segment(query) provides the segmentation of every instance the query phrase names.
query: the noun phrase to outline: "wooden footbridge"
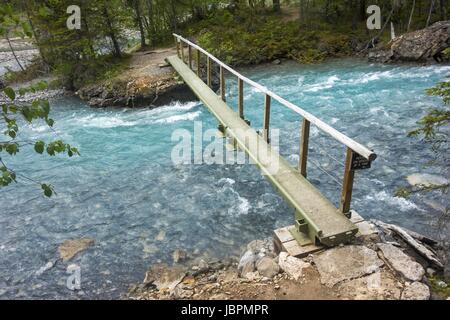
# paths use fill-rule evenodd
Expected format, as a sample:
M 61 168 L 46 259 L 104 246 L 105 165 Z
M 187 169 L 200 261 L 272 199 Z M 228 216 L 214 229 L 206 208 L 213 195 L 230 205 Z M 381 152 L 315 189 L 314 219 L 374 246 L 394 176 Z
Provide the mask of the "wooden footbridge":
M 333 128 L 313 115 L 286 100 L 257 83 L 245 77 L 197 45 L 178 35 L 174 34 L 176 42 L 178 55 L 169 57 L 168 61 L 219 122 L 219 128 L 253 159 L 267 178 L 275 187 L 278 191 L 295 210 L 295 226 L 289 230 L 300 245 L 321 244 L 327 246 L 334 246 L 351 240 L 359 230 L 350 220 L 351 216 L 350 208 L 355 170 L 370 168 L 371 162 L 377 158 L 376 154 L 372 151 Z M 310 126 L 313 125 L 347 147 L 347 150 L 342 195 L 338 209 L 322 193 L 307 180 L 307 169 Z M 276 101 L 298 114 L 302 120 L 300 143 L 300 157 L 298 168 L 293 167 L 270 146 L 269 138 L 271 101 Z M 245 119 L 243 84 L 253 87 L 265 95 L 262 133 L 256 132 Z M 238 113 L 226 104 L 225 93 L 225 71 L 238 78 Z M 220 96 L 212 90 L 212 81 L 213 63 L 217 64 L 220 69 Z M 206 84 L 201 78 L 201 60 L 206 58 Z M 278 169 L 275 173 L 271 168 L 270 159 L 277 159 Z

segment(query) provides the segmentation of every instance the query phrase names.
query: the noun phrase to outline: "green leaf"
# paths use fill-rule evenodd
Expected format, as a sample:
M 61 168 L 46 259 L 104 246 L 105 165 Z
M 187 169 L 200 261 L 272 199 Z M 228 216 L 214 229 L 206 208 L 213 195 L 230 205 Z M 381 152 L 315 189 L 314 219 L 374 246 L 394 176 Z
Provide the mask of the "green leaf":
M 37 153 L 42 154 L 43 154 L 45 146 L 45 143 L 42 141 L 37 141 L 34 148 Z
M 53 191 L 51 186 L 46 184 L 42 184 L 41 187 L 44 191 L 44 194 L 45 196 L 50 198 L 53 194 Z
M 7 95 L 10 100 L 14 101 L 16 97 L 15 91 L 10 87 L 7 87 L 3 89 L 3 92 Z
M 15 155 L 18 151 L 18 147 L 14 142 L 13 144 L 9 144 L 5 146 L 7 147 L 5 148 L 7 152 L 11 155 Z
M 54 120 L 52 119 L 47 119 L 46 122 L 48 125 L 48 126 L 53 127 L 54 123 Z

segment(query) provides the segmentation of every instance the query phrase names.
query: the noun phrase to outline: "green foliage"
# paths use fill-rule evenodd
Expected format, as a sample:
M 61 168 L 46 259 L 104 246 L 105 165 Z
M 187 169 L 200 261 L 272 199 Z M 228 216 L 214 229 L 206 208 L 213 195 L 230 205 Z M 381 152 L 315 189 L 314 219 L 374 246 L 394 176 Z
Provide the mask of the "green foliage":
M 446 299 L 450 297 L 450 282 L 446 282 L 442 279 L 440 277 L 432 276 L 430 277 L 429 278 L 429 282 L 433 292 L 439 294 L 442 298 Z
M 7 137 L 6 141 L 0 141 L 0 187 L 5 187 L 17 181 L 17 176 L 35 183 L 39 185 L 43 191 L 45 196 L 50 197 L 55 193 L 53 187 L 47 184 L 43 184 L 23 175 L 19 175 L 13 170 L 7 167 L 1 153 L 11 156 L 14 156 L 27 146 L 34 145 L 34 151 L 38 154 L 44 154 L 44 152 L 50 156 L 54 156 L 58 154 L 65 154 L 70 157 L 80 154 L 77 148 L 70 145 L 60 140 L 47 143 L 41 140 L 35 141 L 18 141 L 20 119 L 28 123 L 32 123 L 39 120 L 43 121 L 51 128 L 54 124 L 54 120 L 50 118 L 50 103 L 46 100 L 40 99 L 34 100 L 28 104 L 16 103 L 17 94 L 22 96 L 29 92 L 34 92 L 46 89 L 48 85 L 44 82 L 39 82 L 29 87 L 21 88 L 17 92 L 10 87 L 2 88 L 2 92 L 9 102 L 1 104 L 0 117 L 0 128 L 4 127 L 3 134 Z
M 426 91 L 428 95 L 441 97 L 445 107 L 438 109 L 433 109 L 424 117 L 417 122 L 421 127 L 409 133 L 409 137 L 422 135 L 428 141 L 432 143 L 448 143 L 448 130 L 442 131 L 445 128 L 450 124 L 450 111 L 449 107 L 450 101 L 450 81 L 439 82 L 435 87 L 429 89 Z
M 214 15 L 190 29 L 190 34 L 199 34 L 197 41 L 200 45 L 226 63 L 234 65 L 245 65 L 271 61 L 278 58 L 289 58 L 304 63 L 317 63 L 328 57 L 335 57 L 347 55 L 352 52 L 351 45 L 351 40 L 349 36 L 336 33 L 331 30 L 317 31 L 310 31 L 302 26 L 297 22 L 289 21 L 284 23 L 277 15 L 271 14 L 261 15 L 254 17 L 249 21 L 244 10 L 237 15 L 230 15 L 224 11 Z M 248 23 L 239 23 L 243 21 Z

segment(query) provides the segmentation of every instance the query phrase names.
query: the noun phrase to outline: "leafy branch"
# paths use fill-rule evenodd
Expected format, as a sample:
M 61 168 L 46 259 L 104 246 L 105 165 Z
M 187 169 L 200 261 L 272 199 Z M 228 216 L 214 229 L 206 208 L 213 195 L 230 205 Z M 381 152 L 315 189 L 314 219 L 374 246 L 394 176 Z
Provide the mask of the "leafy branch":
M 1 104 L 0 119 L 0 125 L 4 126 L 3 134 L 7 137 L 5 141 L 0 141 L 0 155 L 4 153 L 10 156 L 14 156 L 21 151 L 23 146 L 33 146 L 34 151 L 38 154 L 46 154 L 50 156 L 55 156 L 58 154 L 65 154 L 70 157 L 81 155 L 77 148 L 70 145 L 59 139 L 51 142 L 47 142 L 40 140 L 37 141 L 17 140 L 19 133 L 18 117 L 24 119 L 26 123 L 30 124 L 37 120 L 43 120 L 52 130 L 54 125 L 54 121 L 50 116 L 50 105 L 47 99 L 37 99 L 28 104 L 24 104 L 16 103 L 17 94 L 22 96 L 29 92 L 34 92 L 47 89 L 47 84 L 41 81 L 34 85 L 29 87 L 19 89 L 17 93 L 10 87 L 5 87 L 2 91 L 8 102 Z M 0 187 L 5 187 L 13 183 L 17 183 L 17 177 L 30 181 L 39 185 L 43 191 L 45 196 L 50 197 L 55 193 L 53 186 L 49 184 L 39 182 L 22 174 L 17 173 L 6 165 L 3 159 L 0 156 Z

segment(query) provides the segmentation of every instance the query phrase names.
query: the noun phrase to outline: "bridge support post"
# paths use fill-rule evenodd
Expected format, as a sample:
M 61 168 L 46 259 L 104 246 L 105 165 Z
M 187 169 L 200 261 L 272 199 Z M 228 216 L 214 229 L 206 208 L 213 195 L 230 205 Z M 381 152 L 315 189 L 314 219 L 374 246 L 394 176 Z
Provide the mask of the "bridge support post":
M 267 143 L 270 143 L 270 132 L 269 134 L 270 126 L 270 115 L 271 101 L 271 97 L 268 95 L 266 95 L 265 98 L 265 109 L 264 113 L 263 130 L 263 134 L 264 138 Z
M 181 48 L 181 58 L 184 64 L 186 62 L 185 59 L 184 44 L 183 42 L 180 42 Z
M 238 110 L 239 116 L 241 119 L 245 119 L 244 112 L 244 96 L 243 87 L 244 83 L 242 79 L 240 78 L 238 78 Z
M 189 67 L 192 71 L 192 48 L 189 44 L 188 46 L 188 57 Z
M 340 206 L 340 210 L 344 215 L 349 216 L 350 214 L 350 208 L 352 196 L 355 171 L 352 168 L 353 150 L 350 148 L 348 148 L 347 151 L 344 176 L 343 187 Z
M 180 54 L 180 43 L 177 37 L 175 37 L 176 47 L 177 52 L 177 56 L 180 58 L 181 57 Z
M 225 71 L 223 67 L 221 65 L 220 68 L 220 91 L 221 97 L 224 102 L 226 102 L 225 89 Z
M 197 51 L 197 75 L 200 79 L 201 77 L 201 53 L 198 49 Z
M 209 56 L 207 58 L 207 83 L 208 87 L 211 87 L 212 85 L 212 62 Z
M 299 170 L 302 176 L 307 177 L 307 161 L 309 145 L 310 126 L 310 122 L 304 118 L 302 123 L 301 138 L 300 151 L 300 155 Z

